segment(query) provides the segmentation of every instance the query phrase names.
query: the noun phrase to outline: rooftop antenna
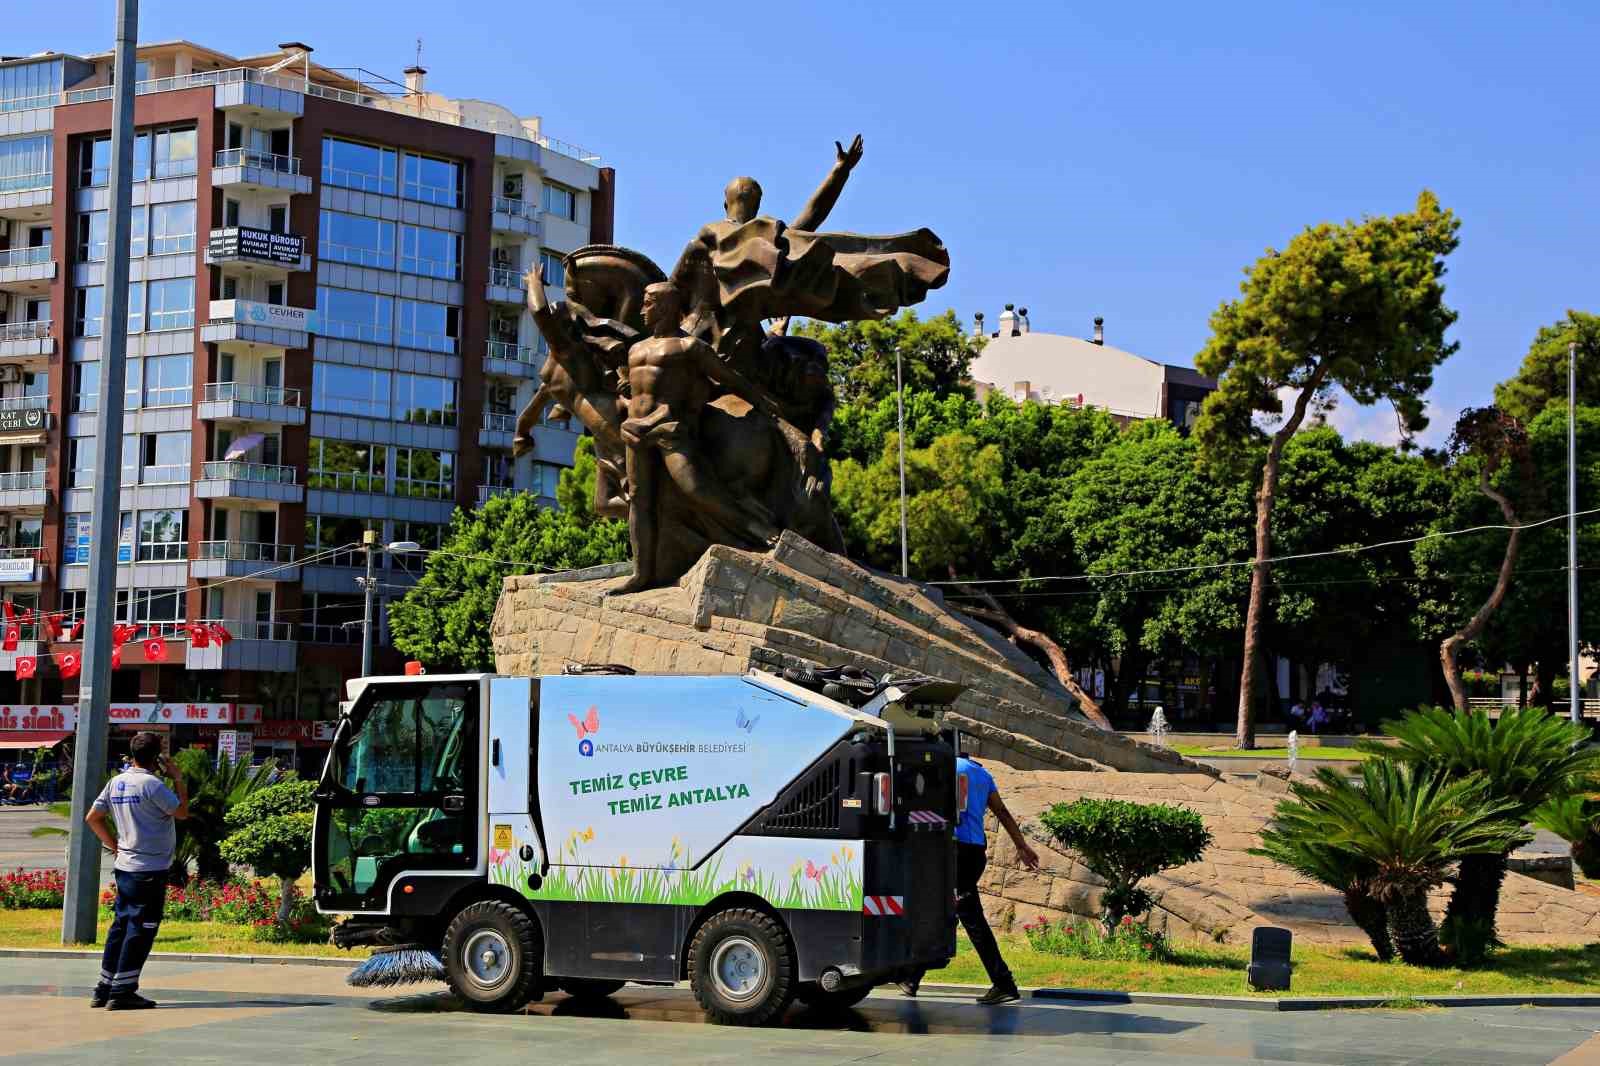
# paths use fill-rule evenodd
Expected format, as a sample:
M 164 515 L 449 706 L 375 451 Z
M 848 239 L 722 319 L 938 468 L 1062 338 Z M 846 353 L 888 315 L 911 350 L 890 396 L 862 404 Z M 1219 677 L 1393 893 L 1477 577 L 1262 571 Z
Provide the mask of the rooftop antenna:
M 415 62 L 414 66 L 421 67 L 422 45 L 422 39 L 420 36 L 416 39 Z

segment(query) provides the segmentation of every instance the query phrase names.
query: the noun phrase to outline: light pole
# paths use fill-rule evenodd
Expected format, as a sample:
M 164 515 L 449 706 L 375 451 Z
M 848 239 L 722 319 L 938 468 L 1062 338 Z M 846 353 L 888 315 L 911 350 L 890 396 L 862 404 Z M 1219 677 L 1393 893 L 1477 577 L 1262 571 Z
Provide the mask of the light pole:
M 138 10 L 137 0 L 117 0 L 110 168 L 111 197 L 102 321 L 101 402 L 95 417 L 95 465 L 92 554 L 85 607 L 86 628 L 77 704 L 78 717 L 62 929 L 63 944 L 87 944 L 97 940 L 102 843 L 84 824 L 105 768 L 118 550 L 123 404 L 110 399 L 123 395 L 126 375 L 126 349 Z
M 1577 525 L 1577 482 L 1575 417 L 1576 399 L 1576 369 L 1577 347 L 1575 342 L 1569 342 L 1568 407 L 1568 535 L 1569 661 L 1570 717 L 1573 722 L 1580 722 L 1582 717 L 1580 677 L 1578 614 Z
M 413 541 L 398 541 L 379 547 L 377 543 L 377 530 L 364 530 L 363 539 L 366 555 L 366 577 L 357 579 L 364 591 L 364 602 L 361 677 L 371 676 L 374 641 L 374 609 L 376 584 L 374 571 L 375 555 L 380 551 L 388 553 L 405 553 L 421 551 L 420 545 Z
M 909 578 L 905 457 L 905 424 L 904 420 L 902 356 L 898 345 L 896 349 L 897 409 L 897 418 L 899 450 L 899 491 L 900 537 L 902 577 Z

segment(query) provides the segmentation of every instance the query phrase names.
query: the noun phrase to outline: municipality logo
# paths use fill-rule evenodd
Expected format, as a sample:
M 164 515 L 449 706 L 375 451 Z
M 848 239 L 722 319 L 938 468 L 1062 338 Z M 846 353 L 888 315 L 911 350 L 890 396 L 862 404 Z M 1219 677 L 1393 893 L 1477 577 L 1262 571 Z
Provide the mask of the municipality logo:
M 578 751 L 581 756 L 593 757 L 595 749 L 594 744 L 590 737 L 600 729 L 597 706 L 591 706 L 588 710 L 584 719 L 580 720 L 576 715 L 569 713 L 567 718 L 576 730 L 578 741 Z

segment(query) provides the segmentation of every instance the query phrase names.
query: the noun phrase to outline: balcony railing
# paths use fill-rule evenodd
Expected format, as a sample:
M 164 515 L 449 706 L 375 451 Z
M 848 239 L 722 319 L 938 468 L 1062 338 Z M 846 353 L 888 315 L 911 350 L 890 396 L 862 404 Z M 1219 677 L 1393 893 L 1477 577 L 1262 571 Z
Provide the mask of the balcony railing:
M 17 341 L 41 339 L 48 339 L 50 335 L 51 324 L 50 320 L 40 320 L 0 324 L 0 342 L 7 341 Z
M 528 201 L 503 197 L 495 197 L 493 203 L 493 211 L 536 221 L 539 210 L 537 205 Z
M 263 543 L 226 540 L 200 541 L 198 558 L 202 560 L 275 563 L 292 563 L 295 558 L 295 547 L 290 544 Z
M 203 478 L 207 480 L 239 480 L 263 483 L 296 484 L 297 469 L 292 466 L 246 462 L 233 460 L 218 461 L 209 461 L 203 464 Z
M 510 342 L 492 340 L 487 343 L 486 358 L 524 363 L 530 365 L 536 365 L 539 358 L 539 349 L 534 346 L 522 345 Z
M 489 280 L 490 285 L 516 289 L 525 288 L 524 273 L 520 270 L 509 268 L 491 266 Z
M 0 411 L 48 410 L 50 402 L 49 396 L 43 395 L 29 395 L 31 396 L 0 397 Z
M 231 148 L 216 152 L 214 163 L 215 168 L 240 167 L 252 167 L 297 176 L 300 172 L 300 161 L 298 157 L 268 153 L 245 148 Z
M 49 263 L 53 257 L 53 245 L 17 248 L 0 251 L 0 268 L 7 268 L 44 265 Z
M 490 499 L 498 496 L 509 495 L 519 491 L 512 486 L 498 485 L 480 485 L 477 489 L 477 502 L 480 506 L 484 504 Z
M 490 432 L 496 432 L 511 433 L 515 431 L 516 423 L 516 415 L 510 413 L 484 412 L 482 418 L 482 430 Z
M 15 491 L 41 489 L 45 488 L 45 471 L 41 470 L 9 472 L 0 473 L 0 491 Z
M 203 625 L 216 624 L 222 625 L 233 638 L 249 640 L 287 641 L 294 640 L 294 624 L 289 622 L 208 618 L 203 618 L 198 621 Z
M 359 619 L 344 623 L 303 623 L 299 624 L 300 640 L 308 643 L 331 644 L 358 644 L 362 638 L 363 624 Z
M 235 382 L 210 382 L 204 386 L 203 401 L 208 402 L 236 401 L 240 402 L 300 407 L 300 390 Z

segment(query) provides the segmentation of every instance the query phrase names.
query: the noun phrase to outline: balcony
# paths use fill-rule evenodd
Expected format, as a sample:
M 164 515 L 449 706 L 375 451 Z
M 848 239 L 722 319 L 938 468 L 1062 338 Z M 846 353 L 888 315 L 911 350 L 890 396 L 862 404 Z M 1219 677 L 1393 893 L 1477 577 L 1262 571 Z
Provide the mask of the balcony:
M 195 482 L 195 494 L 198 498 L 259 500 L 286 503 L 299 503 L 304 501 L 304 486 L 297 482 L 297 469 L 291 466 L 223 460 L 203 463 L 201 480 Z
M 45 470 L 24 471 L 0 473 L 0 510 L 41 509 L 46 505 Z
M 315 310 L 234 299 L 210 301 L 208 319 L 201 329 L 202 340 L 206 343 L 224 343 L 235 341 L 284 349 L 303 349 L 309 346 L 309 334 L 317 331 L 317 314 Z
M 58 268 L 51 245 L 0 250 L 0 291 L 38 296 L 47 293 L 51 283 L 56 277 Z
M 0 323 L 0 359 L 43 360 L 55 353 L 55 342 L 51 334 L 51 322 L 47 320 L 10 323 Z
M 526 290 L 523 271 L 499 266 L 491 266 L 486 291 L 486 298 L 492 302 L 515 304 L 520 307 L 526 299 Z
M 492 230 L 537 238 L 541 235 L 540 214 L 537 205 L 523 200 L 500 197 L 496 197 L 493 202 L 491 220 Z
M 303 272 L 310 269 L 310 256 L 305 252 L 305 240 L 298 235 L 279 233 L 248 227 L 230 227 L 210 230 L 204 258 L 209 265 L 242 265 L 247 271 L 278 279 L 285 278 L 290 272 Z
M 510 413 L 492 412 L 484 412 L 482 416 L 482 424 L 479 435 L 479 447 L 510 449 L 516 423 L 516 415 Z
M 537 376 L 543 361 L 543 348 L 538 346 L 522 345 L 510 342 L 492 340 L 487 342 L 484 363 L 484 372 L 489 375 L 519 378 L 532 378 Z
M 0 548 L 0 584 L 9 585 L 36 584 L 45 580 L 48 568 L 40 560 L 42 549 L 37 547 L 24 548 Z
M 212 176 L 212 187 L 241 191 L 286 190 L 293 194 L 309 194 L 313 188 L 310 176 L 301 173 L 299 157 L 271 154 L 243 148 L 219 150 L 215 155 Z
M 225 644 L 209 643 L 205 648 L 195 648 L 192 642 L 187 646 L 185 665 L 188 670 L 208 670 L 237 669 L 271 672 L 292 673 L 297 669 L 297 643 L 294 638 L 293 625 L 286 622 L 234 620 L 207 618 L 198 620 L 203 624 L 214 623 L 224 626 L 234 639 Z
M 277 581 L 300 581 L 300 567 L 295 564 L 296 552 L 294 545 L 221 540 L 200 542 L 197 556 L 191 564 L 192 577 L 209 579 L 230 578 L 246 578 Z
M 221 421 L 261 422 L 281 425 L 304 425 L 306 417 L 299 390 L 256 385 L 238 382 L 212 382 L 205 384 L 198 413 L 202 420 Z
M 521 491 L 511 486 L 497 485 L 481 485 L 477 487 L 476 498 L 477 506 L 482 506 L 487 503 L 489 499 L 500 496 L 508 496 Z
M 46 172 L 23 175 L 11 175 L 0 178 L 0 219 L 38 222 L 49 217 L 53 200 L 53 173 Z

